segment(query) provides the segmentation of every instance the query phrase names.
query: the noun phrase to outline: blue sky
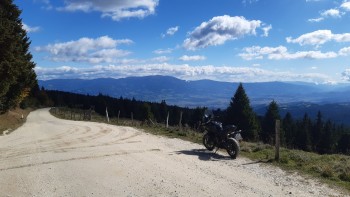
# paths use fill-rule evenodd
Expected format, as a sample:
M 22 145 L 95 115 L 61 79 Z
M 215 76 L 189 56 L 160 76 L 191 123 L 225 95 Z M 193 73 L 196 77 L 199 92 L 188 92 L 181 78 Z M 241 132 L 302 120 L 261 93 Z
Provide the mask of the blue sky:
M 210 79 L 219 81 L 242 82 L 287 81 L 301 81 L 317 83 L 342 83 L 350 80 L 350 0 L 184 0 L 24 0 L 13 1 L 23 10 L 21 17 L 32 43 L 31 52 L 36 63 L 36 71 L 39 79 L 68 78 L 81 78 L 88 79 L 106 77 L 118 78 L 131 76 L 168 75 L 187 80 Z

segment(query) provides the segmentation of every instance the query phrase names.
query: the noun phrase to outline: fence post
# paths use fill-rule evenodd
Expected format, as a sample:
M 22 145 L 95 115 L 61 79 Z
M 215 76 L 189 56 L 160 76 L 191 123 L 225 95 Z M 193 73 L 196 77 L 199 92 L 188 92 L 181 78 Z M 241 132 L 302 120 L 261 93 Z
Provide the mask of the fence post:
M 179 126 L 181 130 L 182 128 L 182 120 L 183 112 L 181 110 L 180 115 Z
M 169 121 L 169 112 L 168 110 L 166 121 L 166 128 L 168 128 L 169 124 L 168 125 Z
M 133 112 L 131 112 L 132 126 L 133 124 L 134 121 L 133 120 Z
M 279 161 L 280 155 L 279 156 L 280 142 L 280 120 L 276 120 L 275 125 L 275 160 L 278 161 Z
M 121 110 L 118 110 L 117 123 L 118 125 L 119 123 L 120 111 Z
M 109 119 L 107 107 L 106 108 L 106 118 L 108 123 L 109 123 Z

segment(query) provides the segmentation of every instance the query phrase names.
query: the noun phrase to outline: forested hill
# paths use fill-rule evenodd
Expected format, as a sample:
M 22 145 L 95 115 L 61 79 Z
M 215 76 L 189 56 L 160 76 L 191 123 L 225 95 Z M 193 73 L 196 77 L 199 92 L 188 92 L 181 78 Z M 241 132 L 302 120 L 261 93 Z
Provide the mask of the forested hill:
M 166 76 L 149 76 L 145 77 L 131 77 L 118 79 L 106 78 L 88 80 L 78 79 L 57 79 L 44 81 L 40 80 L 39 85 L 49 90 L 57 90 L 85 94 L 96 95 L 100 93 L 114 97 L 134 98 L 138 100 L 158 102 L 165 100 L 170 104 L 189 107 L 204 106 L 216 108 L 227 108 L 229 100 L 238 86 L 238 83 L 221 82 L 208 80 L 188 81 Z M 321 103 L 337 103 L 350 101 L 350 85 L 319 85 L 308 83 L 284 82 L 266 82 L 262 83 L 244 83 L 244 86 L 253 106 L 261 104 L 267 104 L 273 100 L 279 103 L 304 102 Z

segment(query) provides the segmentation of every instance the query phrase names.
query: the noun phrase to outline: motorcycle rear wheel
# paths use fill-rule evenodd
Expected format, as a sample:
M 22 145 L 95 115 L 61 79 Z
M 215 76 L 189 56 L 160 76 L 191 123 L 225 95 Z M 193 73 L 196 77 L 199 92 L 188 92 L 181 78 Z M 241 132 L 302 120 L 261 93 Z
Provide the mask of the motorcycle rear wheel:
M 236 159 L 237 155 L 238 157 L 239 150 L 239 146 L 237 142 L 233 139 L 228 139 L 227 141 L 227 145 L 226 149 L 228 154 L 229 154 L 232 159 Z
M 211 151 L 215 148 L 214 141 L 210 135 L 209 134 L 205 134 L 203 137 L 203 144 L 206 148 L 207 150 Z

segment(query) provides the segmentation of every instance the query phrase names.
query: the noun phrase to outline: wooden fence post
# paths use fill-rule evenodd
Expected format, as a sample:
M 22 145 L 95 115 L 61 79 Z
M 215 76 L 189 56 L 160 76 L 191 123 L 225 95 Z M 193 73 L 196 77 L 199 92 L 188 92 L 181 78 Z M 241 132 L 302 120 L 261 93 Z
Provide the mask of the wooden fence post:
M 182 120 L 183 112 L 181 110 L 180 115 L 179 126 L 181 130 L 182 127 Z
M 133 112 L 131 112 L 132 126 L 133 124 Z
M 117 119 L 117 123 L 119 124 L 120 111 L 119 109 Z
M 168 125 L 169 121 L 169 112 L 168 110 L 166 121 L 166 128 L 168 128 L 169 124 Z
M 279 161 L 280 155 L 279 156 L 280 142 L 280 120 L 276 120 L 275 125 L 275 160 L 278 161 Z
M 109 119 L 107 107 L 106 108 L 106 118 L 108 123 L 109 123 Z

